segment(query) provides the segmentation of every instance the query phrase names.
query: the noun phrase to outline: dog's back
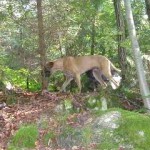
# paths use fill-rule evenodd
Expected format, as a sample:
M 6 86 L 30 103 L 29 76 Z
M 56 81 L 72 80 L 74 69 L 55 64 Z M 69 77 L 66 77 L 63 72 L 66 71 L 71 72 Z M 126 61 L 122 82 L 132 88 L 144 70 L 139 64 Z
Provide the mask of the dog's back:
M 74 58 L 74 62 L 78 68 L 80 73 L 82 74 L 83 73 L 87 71 L 92 69 L 92 68 L 96 67 L 100 69 L 104 68 L 103 67 L 103 62 L 104 64 L 107 60 L 108 61 L 106 57 L 99 55 L 93 55 L 91 56 L 79 56 Z

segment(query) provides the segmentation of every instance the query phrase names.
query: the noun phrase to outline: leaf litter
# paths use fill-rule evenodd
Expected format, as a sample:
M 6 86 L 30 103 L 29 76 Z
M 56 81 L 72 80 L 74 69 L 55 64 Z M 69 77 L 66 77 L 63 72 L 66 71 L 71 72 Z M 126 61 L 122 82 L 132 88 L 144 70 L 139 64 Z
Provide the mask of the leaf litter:
M 50 146 L 51 142 L 55 144 L 56 150 L 66 150 L 62 148 L 60 148 L 57 144 L 57 140 L 54 135 L 54 137 L 48 140 L 47 146 L 45 145 L 43 141 L 43 137 L 51 131 L 55 131 L 55 134 L 58 135 L 60 134 L 59 128 L 62 128 L 59 126 L 61 126 L 54 117 L 51 117 L 56 113 L 54 110 L 57 105 L 63 100 L 67 98 L 69 98 L 75 100 L 77 106 L 75 107 L 78 107 L 78 100 L 80 99 L 79 96 L 74 96 L 70 94 L 65 93 L 53 93 L 47 92 L 42 95 L 38 93 L 24 92 L 15 95 L 15 98 L 17 102 L 16 104 L 7 105 L 5 102 L 0 108 L 0 150 L 6 150 L 8 147 L 8 142 L 9 144 L 11 138 L 17 131 L 21 125 L 25 124 L 36 123 L 38 126 L 39 137 L 35 143 L 35 149 L 40 150 L 54 150 L 54 148 L 50 148 Z M 88 113 L 84 112 L 85 113 L 75 113 L 67 117 L 67 124 L 73 127 L 82 127 L 89 119 Z M 48 123 L 47 127 L 44 128 L 40 126 L 40 120 L 44 118 L 45 115 L 45 119 Z M 79 146 L 74 146 L 73 145 L 72 150 L 83 150 L 86 148 Z M 94 148 L 96 144 L 92 143 L 89 146 Z M 83 107 L 81 103 L 79 107 Z

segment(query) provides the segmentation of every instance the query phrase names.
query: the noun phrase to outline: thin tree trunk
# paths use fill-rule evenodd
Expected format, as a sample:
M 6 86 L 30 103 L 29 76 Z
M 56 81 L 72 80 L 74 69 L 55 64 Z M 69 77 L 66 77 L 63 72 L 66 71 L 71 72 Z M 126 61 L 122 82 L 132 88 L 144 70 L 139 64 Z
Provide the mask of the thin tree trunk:
M 95 49 L 95 15 L 92 22 L 92 26 L 91 39 L 91 55 L 94 55 Z
M 37 0 L 37 13 L 38 23 L 39 39 L 39 51 L 38 49 L 40 56 L 40 62 L 41 68 L 43 72 L 42 74 L 44 74 L 40 77 L 42 77 L 42 90 L 47 89 L 48 83 L 45 77 L 44 68 L 46 61 L 46 48 L 44 38 L 44 30 L 43 23 L 42 8 L 42 0 Z
M 121 9 L 121 0 L 114 0 L 114 5 L 116 18 L 116 22 L 118 31 L 118 51 L 119 59 L 121 67 L 122 73 L 122 79 L 124 82 L 126 78 L 125 76 L 127 73 L 126 74 L 127 70 L 127 65 L 126 54 L 126 50 L 125 48 L 121 46 L 122 42 L 126 41 L 125 40 L 125 29 L 124 20 Z
M 146 10 L 148 17 L 148 18 L 150 22 L 150 0 L 145 0 Z
M 29 90 L 29 74 L 26 79 L 26 89 Z
M 59 49 L 61 54 L 61 58 L 63 55 L 63 46 L 62 41 L 61 32 L 58 32 L 59 45 Z
M 127 22 L 129 34 L 130 36 L 132 46 L 134 58 L 137 71 L 138 79 L 139 81 L 140 91 L 144 101 L 144 105 L 150 112 L 150 93 L 148 85 L 146 81 L 146 78 L 144 72 L 143 64 L 141 56 L 141 54 L 138 41 L 137 40 L 135 27 L 133 17 L 131 6 L 131 4 L 130 0 L 124 0 L 126 15 Z

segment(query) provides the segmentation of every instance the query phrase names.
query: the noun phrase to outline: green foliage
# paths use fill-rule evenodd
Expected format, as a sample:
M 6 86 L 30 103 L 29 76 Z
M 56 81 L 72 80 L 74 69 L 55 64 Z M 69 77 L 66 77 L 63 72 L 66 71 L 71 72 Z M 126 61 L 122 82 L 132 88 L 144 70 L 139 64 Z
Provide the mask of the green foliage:
M 20 127 L 20 128 L 12 138 L 11 142 L 8 149 L 10 150 L 14 150 L 15 147 L 15 149 L 19 148 L 17 149 L 22 148 L 33 148 L 35 147 L 35 143 L 38 137 L 38 130 L 36 126 L 34 125 L 24 125 Z
M 8 81 L 12 81 L 10 82 L 14 85 L 18 85 L 17 86 L 25 89 L 26 87 L 26 78 L 28 74 L 28 71 L 27 70 L 23 68 L 19 70 L 14 70 L 9 68 L 5 68 L 4 70 L 6 75 L 4 76 L 6 76 L 6 80 Z
M 16 69 L 12 69 L 8 67 L 0 66 L 1 70 L 0 75 L 0 79 L 4 82 L 5 86 L 9 83 L 13 84 L 11 85 L 25 90 L 27 89 L 27 79 L 29 79 L 29 89 L 27 90 L 34 91 L 40 90 L 41 86 L 40 88 L 40 82 L 36 81 L 38 80 L 37 72 L 35 72 L 29 73 L 29 70 L 24 68 Z
M 57 0 L 42 1 L 45 33 L 46 51 L 47 59 L 50 60 L 66 55 L 89 55 L 91 52 L 91 46 L 94 44 L 94 54 L 101 54 L 109 57 L 113 62 L 118 63 L 118 50 L 117 52 L 118 45 L 117 38 L 118 32 L 116 26 L 115 16 L 113 2 L 109 0 L 108 1 L 100 0 L 85 1 L 75 0 L 63 0 L 65 1 Z M 26 89 L 26 80 L 29 76 L 29 90 L 34 91 L 39 90 L 41 87 L 39 79 L 39 73 L 36 64 L 40 64 L 38 45 L 38 31 L 36 9 L 36 2 L 11 0 L 13 1 L 2 1 L 0 7 L 1 8 L 0 15 L 1 24 L 0 27 L 0 65 L 2 65 L 6 77 L 1 80 L 7 81 L 21 88 Z M 144 1 L 132 1 L 132 5 L 136 27 L 141 49 L 143 53 L 148 53 L 149 49 L 150 49 L 149 38 L 150 31 L 148 22 L 145 18 L 145 5 Z M 58 91 L 64 79 L 62 77 L 58 80 L 59 76 L 51 77 L 49 89 L 51 91 Z M 128 35 L 126 32 L 126 40 L 121 45 L 126 48 L 127 56 L 132 58 L 131 47 Z M 77 92 L 76 84 L 72 85 L 71 92 Z M 87 89 L 89 82 L 83 84 L 83 91 L 87 91 Z M 94 36 L 94 43 L 92 40 Z M 129 83 L 125 86 L 128 87 Z M 92 30 L 94 25 L 94 31 Z
M 3 91 L 5 89 L 5 85 L 0 79 L 0 91 Z
M 140 47 L 142 52 L 148 54 L 150 49 L 149 39 L 148 41 L 150 34 L 149 24 L 144 24 L 144 26 L 141 31 L 139 31 L 138 35 L 139 33 L 139 39 Z

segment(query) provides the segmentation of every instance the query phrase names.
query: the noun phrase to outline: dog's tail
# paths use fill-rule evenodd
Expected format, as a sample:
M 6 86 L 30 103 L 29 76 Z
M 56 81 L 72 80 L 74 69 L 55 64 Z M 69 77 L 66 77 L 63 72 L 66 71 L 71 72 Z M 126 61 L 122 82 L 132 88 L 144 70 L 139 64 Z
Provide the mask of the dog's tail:
M 114 70 L 118 72 L 119 73 L 121 73 L 121 70 L 115 67 L 112 62 L 110 62 L 110 66 L 111 70 Z

